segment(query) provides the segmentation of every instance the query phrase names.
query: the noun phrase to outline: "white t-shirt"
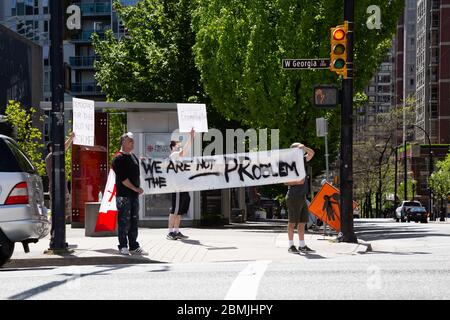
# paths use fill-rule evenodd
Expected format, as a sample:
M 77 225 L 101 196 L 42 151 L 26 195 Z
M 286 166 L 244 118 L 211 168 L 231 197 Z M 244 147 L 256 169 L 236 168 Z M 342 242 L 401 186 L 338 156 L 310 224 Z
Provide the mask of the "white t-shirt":
M 169 157 L 170 157 L 171 160 L 178 161 L 182 158 L 181 157 L 180 155 L 182 151 L 182 149 L 180 149 L 180 150 L 172 152 Z

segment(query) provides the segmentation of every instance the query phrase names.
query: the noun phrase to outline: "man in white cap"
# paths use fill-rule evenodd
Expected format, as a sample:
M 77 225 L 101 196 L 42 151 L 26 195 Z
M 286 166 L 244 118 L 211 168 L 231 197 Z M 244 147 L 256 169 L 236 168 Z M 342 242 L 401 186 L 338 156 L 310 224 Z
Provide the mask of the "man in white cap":
M 121 255 L 148 255 L 148 253 L 142 249 L 137 241 L 138 233 L 139 209 L 139 195 L 143 194 L 143 190 L 140 186 L 140 182 L 139 159 L 131 152 L 134 148 L 133 133 L 129 132 L 122 135 L 120 139 L 121 146 L 121 150 L 115 157 L 112 162 L 112 166 L 116 176 L 116 202 L 118 213 L 118 230 L 119 250 Z
M 307 246 L 304 240 L 305 224 L 308 222 L 309 216 L 308 208 L 306 200 L 306 196 L 308 192 L 308 185 L 305 177 L 304 179 L 288 183 L 286 183 L 289 187 L 286 197 L 286 205 L 288 209 L 288 215 L 289 219 L 288 224 L 288 233 L 289 247 L 288 252 L 293 253 L 306 253 L 314 251 Z M 304 159 L 307 163 L 314 157 L 314 151 L 299 142 L 291 144 L 291 148 L 299 148 L 304 150 Z M 296 248 L 293 241 L 295 225 L 297 225 L 297 228 L 299 240 L 299 249 Z

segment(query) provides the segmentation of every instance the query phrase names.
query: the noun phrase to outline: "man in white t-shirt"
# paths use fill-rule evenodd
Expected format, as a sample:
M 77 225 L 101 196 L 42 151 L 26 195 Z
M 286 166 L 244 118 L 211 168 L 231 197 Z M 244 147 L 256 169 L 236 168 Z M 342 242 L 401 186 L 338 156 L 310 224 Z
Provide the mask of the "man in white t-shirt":
M 172 194 L 172 206 L 170 211 L 168 227 L 169 228 L 169 232 L 166 238 L 170 240 L 187 239 L 188 237 L 182 234 L 179 230 L 181 220 L 181 216 L 188 213 L 190 202 L 190 197 L 189 192 L 177 192 Z M 171 149 L 170 159 L 173 161 L 182 161 L 182 157 L 186 156 L 191 145 L 193 141 L 195 133 L 194 129 L 192 129 L 190 135 L 190 139 L 186 143 L 182 149 L 181 146 L 180 141 L 171 141 L 170 145 Z

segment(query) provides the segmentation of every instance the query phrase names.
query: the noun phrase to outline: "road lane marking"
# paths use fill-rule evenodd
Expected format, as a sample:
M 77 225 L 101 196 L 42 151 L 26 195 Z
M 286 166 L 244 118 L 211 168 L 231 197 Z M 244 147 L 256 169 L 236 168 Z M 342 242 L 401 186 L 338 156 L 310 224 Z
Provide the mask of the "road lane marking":
M 255 300 L 257 294 L 260 281 L 266 270 L 268 266 L 271 262 L 270 260 L 260 260 L 262 261 L 257 261 L 250 264 L 243 270 L 239 274 L 232 284 L 227 293 L 224 300 Z

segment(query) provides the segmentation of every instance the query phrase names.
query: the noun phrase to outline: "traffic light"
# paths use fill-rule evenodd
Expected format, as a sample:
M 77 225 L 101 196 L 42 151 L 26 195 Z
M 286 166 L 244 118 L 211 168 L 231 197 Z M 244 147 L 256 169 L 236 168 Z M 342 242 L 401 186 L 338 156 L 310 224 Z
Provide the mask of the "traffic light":
M 347 77 L 347 43 L 348 23 L 344 21 L 344 25 L 340 25 L 335 27 L 336 28 L 331 28 L 331 36 L 330 43 L 331 41 L 330 64 L 330 71 L 333 71 L 340 75 L 343 75 L 345 80 Z

